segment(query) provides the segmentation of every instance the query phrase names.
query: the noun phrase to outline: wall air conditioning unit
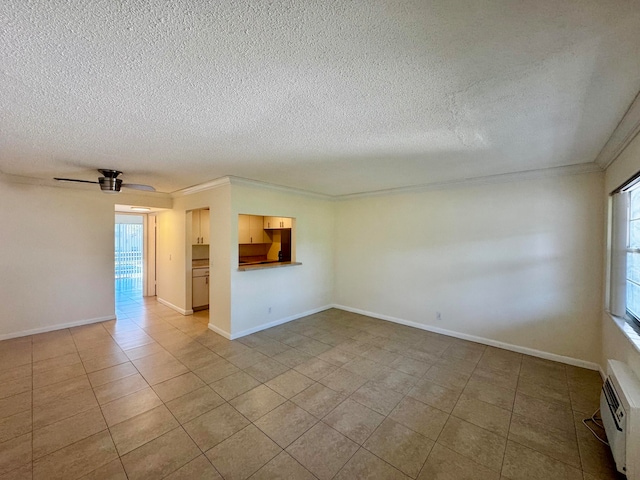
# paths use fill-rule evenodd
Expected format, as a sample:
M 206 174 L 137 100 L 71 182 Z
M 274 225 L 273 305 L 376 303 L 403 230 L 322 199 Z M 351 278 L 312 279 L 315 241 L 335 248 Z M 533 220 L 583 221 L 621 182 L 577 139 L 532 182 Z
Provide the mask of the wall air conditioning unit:
M 608 359 L 607 376 L 603 385 L 600 401 L 601 414 L 608 440 L 618 471 L 627 475 L 627 480 L 640 480 L 640 381 L 629 367 L 624 363 Z

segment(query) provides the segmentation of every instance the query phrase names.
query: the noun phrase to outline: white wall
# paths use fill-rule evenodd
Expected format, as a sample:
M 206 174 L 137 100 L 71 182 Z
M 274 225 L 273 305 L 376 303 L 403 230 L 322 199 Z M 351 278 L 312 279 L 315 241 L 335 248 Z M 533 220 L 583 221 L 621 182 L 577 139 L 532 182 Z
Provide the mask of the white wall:
M 0 184 L 0 339 L 60 328 L 69 325 L 114 318 L 114 203 L 149 204 L 149 198 L 132 195 L 107 195 L 95 190 L 51 187 L 28 183 L 16 183 L 1 176 Z M 169 207 L 171 202 L 168 198 L 152 206 Z
M 604 208 L 602 202 L 603 174 L 597 173 L 413 193 L 345 200 L 336 205 L 335 302 L 340 305 L 433 328 L 441 329 L 589 362 L 600 362 L 600 326 Z
M 604 311 L 602 319 L 602 329 L 603 349 L 601 363 L 602 368 L 606 371 L 606 359 L 615 359 L 626 362 L 635 372 L 640 379 L 640 353 L 622 333 L 608 313 Z M 611 166 L 606 171 L 603 203 L 607 205 L 609 193 L 618 187 L 631 177 L 640 171 L 640 136 L 637 136 L 626 148 Z
M 232 236 L 231 261 L 231 308 L 232 320 L 230 333 L 234 336 L 313 311 L 325 308 L 332 303 L 333 287 L 333 273 L 334 203 L 324 199 L 276 190 L 245 185 L 232 185 L 231 232 Z M 238 214 L 248 214 L 292 217 L 296 219 L 296 260 L 303 265 L 279 268 L 244 271 L 238 271 Z

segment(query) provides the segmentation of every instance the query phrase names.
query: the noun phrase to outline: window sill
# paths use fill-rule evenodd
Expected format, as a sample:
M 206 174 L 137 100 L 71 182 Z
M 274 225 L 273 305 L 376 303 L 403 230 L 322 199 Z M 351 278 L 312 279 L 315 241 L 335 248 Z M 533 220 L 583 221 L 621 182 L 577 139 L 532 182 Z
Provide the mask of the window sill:
M 609 312 L 609 316 L 627 338 L 637 351 L 640 353 L 640 328 L 627 319 L 615 316 Z
M 303 264 L 299 262 L 278 262 L 276 263 L 257 264 L 249 265 L 241 265 L 238 267 L 238 271 L 260 270 L 294 266 Z

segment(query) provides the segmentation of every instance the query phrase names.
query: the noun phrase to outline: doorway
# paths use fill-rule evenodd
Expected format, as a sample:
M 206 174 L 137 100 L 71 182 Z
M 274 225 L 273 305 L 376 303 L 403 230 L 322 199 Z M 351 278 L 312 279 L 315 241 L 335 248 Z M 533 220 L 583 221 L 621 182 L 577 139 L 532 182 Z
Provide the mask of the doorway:
M 116 303 L 129 300 L 140 301 L 144 294 L 144 241 L 145 233 L 144 224 L 145 217 L 140 215 L 115 214 L 115 230 L 114 254 L 115 262 L 115 289 Z

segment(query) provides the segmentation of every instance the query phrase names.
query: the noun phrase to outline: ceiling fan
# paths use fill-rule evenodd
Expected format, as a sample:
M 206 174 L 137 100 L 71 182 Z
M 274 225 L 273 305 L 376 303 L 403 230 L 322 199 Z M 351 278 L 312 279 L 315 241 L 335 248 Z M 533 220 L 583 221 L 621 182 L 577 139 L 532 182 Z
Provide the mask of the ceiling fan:
M 65 182 L 73 182 L 86 183 L 99 184 L 102 191 L 106 193 L 118 193 L 122 187 L 139 190 L 148 191 L 155 191 L 154 187 L 148 185 L 127 183 L 123 183 L 122 179 L 116 178 L 123 172 L 109 169 L 97 169 L 103 175 L 97 179 L 99 181 L 92 181 L 76 179 L 62 178 L 55 177 L 54 180 Z

